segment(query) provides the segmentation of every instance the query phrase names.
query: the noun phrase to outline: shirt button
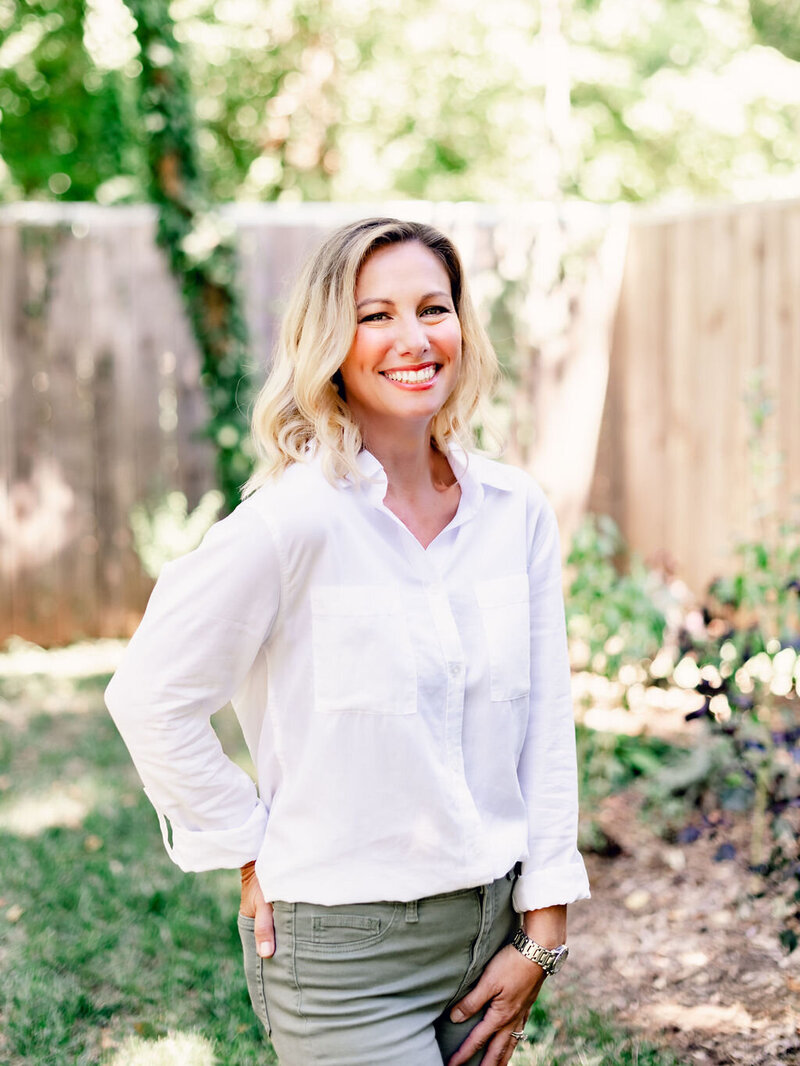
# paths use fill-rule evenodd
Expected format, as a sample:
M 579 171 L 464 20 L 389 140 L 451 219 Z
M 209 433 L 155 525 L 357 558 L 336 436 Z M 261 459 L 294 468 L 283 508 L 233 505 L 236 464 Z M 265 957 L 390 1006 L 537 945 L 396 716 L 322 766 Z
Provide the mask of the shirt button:
M 462 667 L 460 663 L 451 663 L 449 669 L 450 676 L 455 677 L 459 677 L 462 671 Z

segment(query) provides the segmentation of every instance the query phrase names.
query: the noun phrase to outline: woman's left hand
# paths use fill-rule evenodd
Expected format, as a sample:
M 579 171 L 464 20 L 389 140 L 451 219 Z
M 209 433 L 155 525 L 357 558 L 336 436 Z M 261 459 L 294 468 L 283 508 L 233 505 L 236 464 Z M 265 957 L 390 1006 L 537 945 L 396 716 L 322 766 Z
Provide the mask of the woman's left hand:
M 537 964 L 527 959 L 513 945 L 507 945 L 490 960 L 476 986 L 450 1010 L 451 1021 L 461 1022 L 477 1013 L 488 1003 L 486 1014 L 465 1040 L 454 1056 L 449 1059 L 447 1066 L 462 1066 L 481 1048 L 486 1047 L 481 1066 L 506 1066 L 519 1042 L 510 1034 L 524 1029 L 531 1006 L 535 1001 L 547 975 Z

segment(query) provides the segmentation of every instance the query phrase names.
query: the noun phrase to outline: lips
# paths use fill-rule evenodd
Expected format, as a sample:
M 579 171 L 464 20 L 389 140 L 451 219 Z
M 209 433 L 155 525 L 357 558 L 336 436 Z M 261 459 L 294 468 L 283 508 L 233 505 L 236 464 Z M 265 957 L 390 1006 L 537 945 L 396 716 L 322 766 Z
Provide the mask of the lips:
M 400 368 L 381 372 L 383 376 L 394 382 L 407 385 L 424 384 L 431 382 L 438 372 L 440 368 L 439 364 L 429 363 L 418 367 L 410 368 Z

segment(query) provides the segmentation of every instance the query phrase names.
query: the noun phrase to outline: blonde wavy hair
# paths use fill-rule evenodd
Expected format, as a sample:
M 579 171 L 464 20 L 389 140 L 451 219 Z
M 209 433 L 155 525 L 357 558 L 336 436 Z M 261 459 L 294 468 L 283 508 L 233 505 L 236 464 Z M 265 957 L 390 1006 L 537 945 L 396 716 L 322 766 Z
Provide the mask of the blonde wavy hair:
M 316 443 L 326 477 L 333 482 L 348 474 L 359 481 L 356 458 L 363 445 L 360 431 L 337 384 L 339 370 L 350 349 L 357 328 L 355 290 L 360 269 L 372 253 L 391 244 L 418 241 L 440 259 L 448 275 L 462 334 L 462 364 L 455 388 L 432 421 L 431 436 L 434 446 L 444 453 L 453 441 L 466 450 L 477 445 L 472 426 L 479 415 L 483 431 L 499 443 L 488 402 L 499 374 L 497 357 L 470 298 L 460 257 L 451 240 L 433 227 L 420 223 L 380 217 L 362 220 L 342 227 L 327 238 L 317 252 L 310 257 L 294 285 L 283 320 L 270 373 L 255 402 L 252 419 L 252 435 L 260 462 L 243 489 L 243 498 L 294 463 L 309 460 L 309 445 Z

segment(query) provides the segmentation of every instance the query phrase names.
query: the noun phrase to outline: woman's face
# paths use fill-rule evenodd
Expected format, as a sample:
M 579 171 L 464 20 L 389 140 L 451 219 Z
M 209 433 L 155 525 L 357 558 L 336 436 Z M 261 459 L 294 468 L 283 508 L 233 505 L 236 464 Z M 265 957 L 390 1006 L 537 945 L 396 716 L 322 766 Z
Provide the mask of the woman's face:
M 421 243 L 412 241 L 383 247 L 369 257 L 360 270 L 356 286 L 357 326 L 352 344 L 340 371 L 345 386 L 346 402 L 367 438 L 371 429 L 408 428 L 415 422 L 424 431 L 455 388 L 461 361 L 461 329 L 451 293 L 449 276 L 440 259 Z

